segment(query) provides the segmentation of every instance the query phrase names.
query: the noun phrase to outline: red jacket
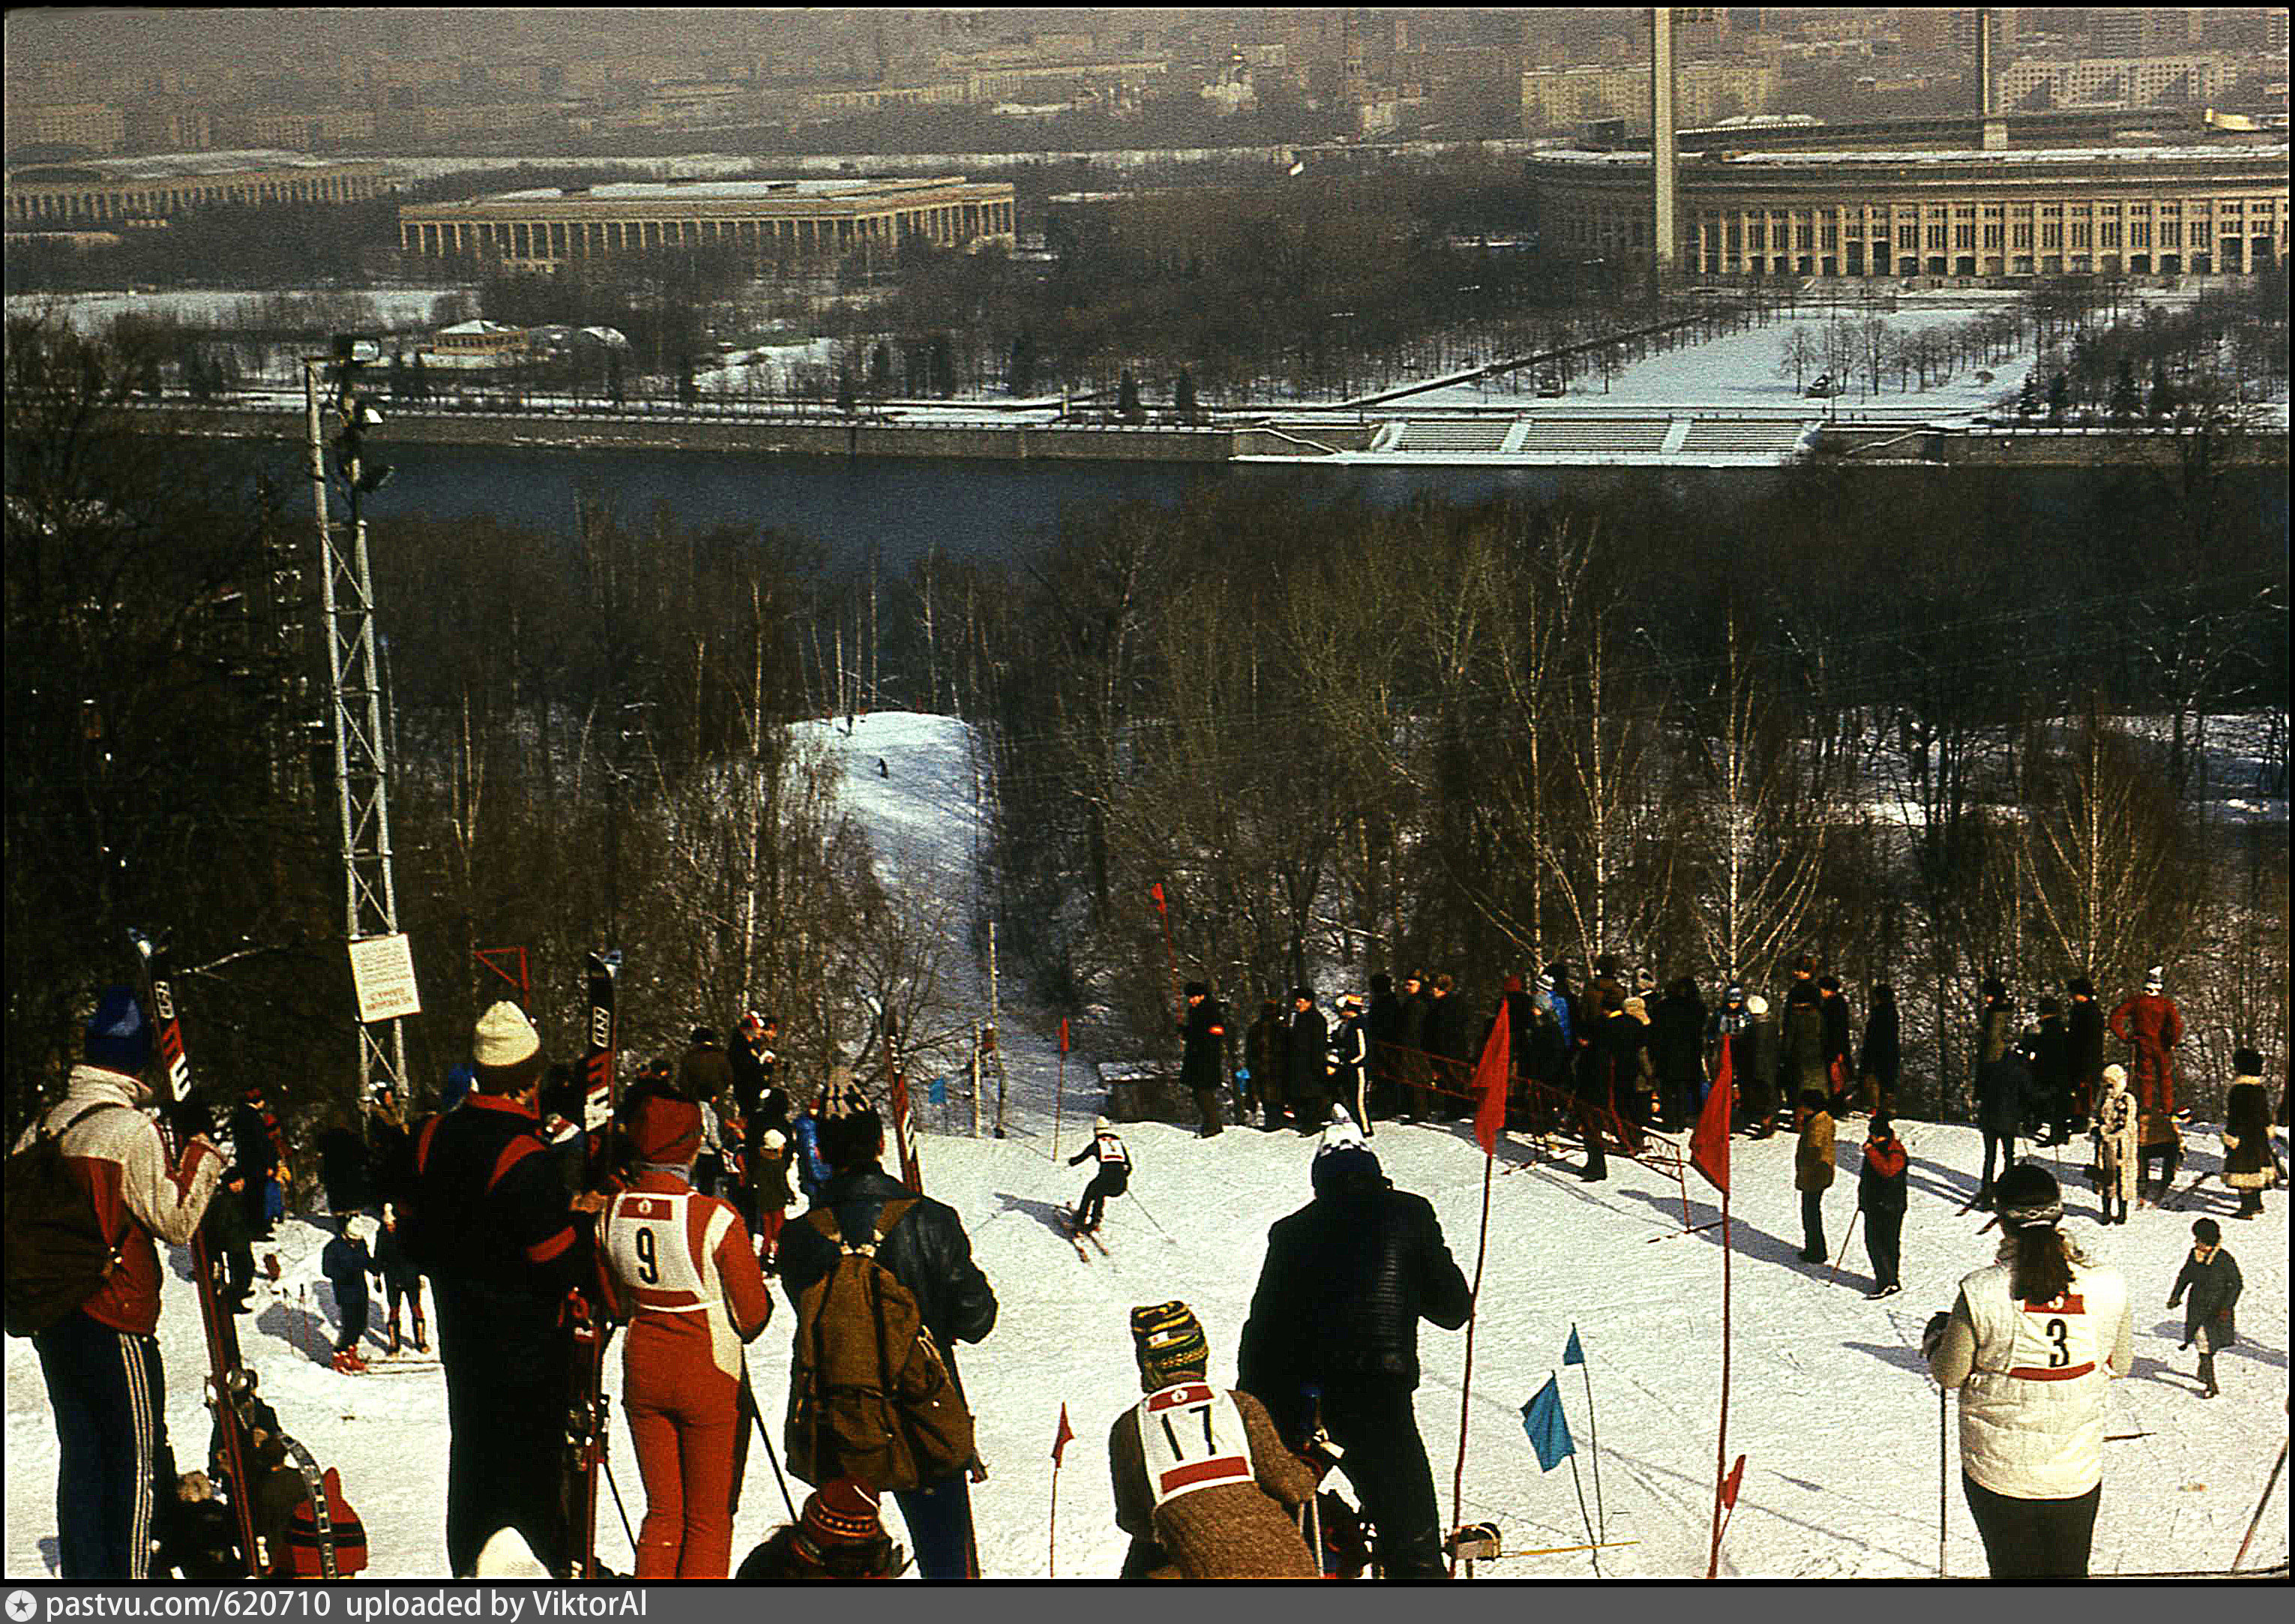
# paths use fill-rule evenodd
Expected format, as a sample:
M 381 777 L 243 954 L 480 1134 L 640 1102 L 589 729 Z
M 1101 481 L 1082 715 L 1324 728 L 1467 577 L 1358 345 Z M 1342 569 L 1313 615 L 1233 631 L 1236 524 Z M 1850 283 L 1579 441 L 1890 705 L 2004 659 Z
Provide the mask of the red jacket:
M 45 1115 L 45 1126 L 56 1132 L 85 1111 L 91 1114 L 61 1134 L 61 1147 L 71 1176 L 86 1188 L 107 1236 L 118 1236 L 119 1261 L 110 1277 L 81 1308 L 91 1318 L 117 1330 L 143 1335 L 155 1331 L 159 1310 L 160 1269 L 153 1237 L 176 1245 L 188 1245 L 196 1232 L 223 1172 L 223 1156 L 208 1138 L 194 1138 L 177 1160 L 168 1156 L 157 1123 L 139 1106 L 149 1096 L 135 1078 L 84 1064 L 72 1070 L 64 1100 Z
M 2183 1025 L 2177 1005 L 2164 995 L 2146 992 L 2130 997 L 2111 1012 L 2110 1025 L 2113 1034 L 2131 1046 L 2130 1070 L 2132 1088 L 2144 1109 L 2171 1114 L 2176 1108 L 2174 1098 L 2175 1071 L 2171 1050 L 2183 1035 Z

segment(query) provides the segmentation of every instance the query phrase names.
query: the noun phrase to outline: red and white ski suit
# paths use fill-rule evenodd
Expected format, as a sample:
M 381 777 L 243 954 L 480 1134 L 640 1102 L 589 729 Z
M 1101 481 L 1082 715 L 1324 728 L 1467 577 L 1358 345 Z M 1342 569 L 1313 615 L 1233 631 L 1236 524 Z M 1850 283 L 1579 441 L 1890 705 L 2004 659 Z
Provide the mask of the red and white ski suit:
M 625 1353 L 625 1405 L 649 1502 L 638 1540 L 638 1579 L 725 1579 L 730 1571 L 732 1515 L 748 1423 L 742 1405 L 742 1344 L 756 1336 L 770 1318 L 771 1303 L 751 1239 L 738 1214 L 725 1203 L 695 1193 L 680 1174 L 647 1170 L 609 1204 L 605 1228 L 606 1263 L 632 1317 Z

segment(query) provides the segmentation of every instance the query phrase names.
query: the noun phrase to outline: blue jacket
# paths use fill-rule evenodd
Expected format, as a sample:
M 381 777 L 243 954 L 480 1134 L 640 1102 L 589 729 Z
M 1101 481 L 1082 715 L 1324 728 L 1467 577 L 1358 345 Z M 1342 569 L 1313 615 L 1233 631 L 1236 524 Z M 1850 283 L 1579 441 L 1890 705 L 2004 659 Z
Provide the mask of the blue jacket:
M 800 1189 L 810 1200 L 816 1197 L 829 1178 L 829 1171 L 818 1149 L 818 1123 L 811 1112 L 799 1114 L 792 1125 L 791 1137 L 796 1152 L 796 1162 Z

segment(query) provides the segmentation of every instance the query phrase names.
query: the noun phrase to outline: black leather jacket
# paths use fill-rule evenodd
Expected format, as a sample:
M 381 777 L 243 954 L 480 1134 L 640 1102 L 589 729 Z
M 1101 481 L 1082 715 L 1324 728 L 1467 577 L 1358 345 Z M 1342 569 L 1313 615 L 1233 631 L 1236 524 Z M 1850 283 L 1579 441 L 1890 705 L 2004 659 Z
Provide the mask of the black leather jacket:
M 1447 1330 L 1463 1326 L 1470 1307 L 1467 1284 L 1448 1249 L 1433 1208 L 1423 1197 L 1393 1189 L 1380 1174 L 1366 1172 L 1334 1178 L 1309 1205 L 1277 1222 L 1270 1231 L 1267 1255 L 1239 1348 L 1239 1386 L 1259 1397 L 1281 1424 L 1292 1424 L 1301 1413 L 1301 1386 L 1332 1377 L 1389 1377 L 1414 1389 L 1419 1378 L 1416 1326 L 1422 1318 Z
M 878 1261 L 915 1295 L 924 1319 L 944 1354 L 955 1342 L 977 1342 L 987 1337 L 996 1321 L 997 1305 L 992 1287 L 973 1260 L 969 1242 L 953 1209 L 925 1197 L 894 1226 L 878 1254 Z M 866 1239 L 885 1204 L 912 1193 L 875 1164 L 837 1172 L 822 1189 L 816 1205 L 833 1209 L 846 1234 Z M 793 1309 L 807 1288 L 829 1272 L 838 1254 L 836 1247 L 803 1220 L 793 1220 L 781 1230 L 778 1256 L 782 1284 Z

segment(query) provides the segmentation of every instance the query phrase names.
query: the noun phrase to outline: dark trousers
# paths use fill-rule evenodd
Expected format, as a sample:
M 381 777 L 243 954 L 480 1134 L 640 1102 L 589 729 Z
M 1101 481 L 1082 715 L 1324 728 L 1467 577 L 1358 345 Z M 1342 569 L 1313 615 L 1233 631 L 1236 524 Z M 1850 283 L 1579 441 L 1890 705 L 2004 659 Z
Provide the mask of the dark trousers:
M 1215 1136 L 1223 1130 L 1223 1116 L 1217 1087 L 1194 1087 L 1191 1091 L 1199 1117 L 1199 1134 L 1203 1137 Z
M 1078 1223 L 1086 1228 L 1097 1226 L 1102 1219 L 1106 1197 L 1123 1194 L 1128 1184 L 1128 1169 L 1121 1163 L 1100 1168 L 1083 1191 L 1078 1205 Z
M 426 1339 L 420 1274 L 386 1276 L 388 1310 L 388 1324 L 394 1349 L 396 1343 L 402 1303 L 411 1302 L 414 1338 L 419 1343 Z
M 445 1291 L 437 1292 L 450 1428 L 446 1518 L 447 1553 L 453 1575 L 470 1577 L 486 1539 L 504 1526 L 517 1530 L 538 1560 L 554 1573 L 564 1574 L 572 1555 L 567 1503 L 567 1429 L 569 1399 L 568 1351 L 561 1344 L 555 1359 L 510 1360 L 504 1358 L 499 1332 L 482 1314 L 455 1313 Z
M 1580 1101 L 1575 1109 L 1587 1158 L 1582 1175 L 1589 1180 L 1606 1178 L 1606 1163 L 1603 1128 L 1598 1119 L 1596 1107 L 1589 1102 Z
M 1254 1072 L 1253 1081 L 1258 1086 L 1260 1100 L 1262 1111 L 1262 1125 L 1264 1130 L 1271 1130 L 1284 1125 L 1286 1114 L 1286 1095 L 1282 1082 L 1271 1073 L 1264 1079 Z
M 2094 1527 L 2100 1503 L 2101 1483 L 2080 1497 L 2065 1499 L 2021 1499 L 1996 1494 L 1982 1488 L 1964 1472 L 1965 1498 L 1985 1546 L 1991 1577 L 1996 1579 L 2085 1578 L 2087 1573 Z
M 1865 1209 L 1865 1220 L 1868 1254 L 1874 1267 L 1876 1288 L 1899 1285 L 1900 1241 L 1904 1215 L 1903 1212 Z
M 1293 1112 L 1295 1123 L 1302 1132 L 1317 1132 L 1329 1119 L 1330 1099 L 1326 1094 L 1300 1091 L 1293 1095 Z
M 967 1481 L 960 1474 L 909 1489 L 892 1491 L 909 1533 L 919 1578 L 928 1579 L 962 1579 L 970 1576 L 971 1515 Z
M 1801 1193 L 1801 1217 L 1804 1232 L 1804 1253 L 1820 1258 L 1829 1256 L 1823 1228 L 1822 1208 L 1823 1190 L 1805 1190 Z
M 1980 1193 L 1989 1196 L 1994 1187 L 1994 1166 L 1996 1152 L 2000 1155 L 1999 1171 L 2004 1174 L 2015 1164 L 2014 1134 L 1997 1132 L 1988 1127 L 1983 1130 L 1984 1155 L 1984 1168 Z
M 1365 1516 L 1376 1530 L 1379 1563 L 1390 1578 L 1443 1577 L 1446 1571 L 1438 1509 L 1429 1465 L 1414 1412 L 1411 1389 L 1399 1378 L 1341 1377 L 1326 1379 L 1320 1410 L 1323 1424 L 1344 1453 L 1340 1467 L 1354 1489 Z
M 219 1263 L 224 1299 L 235 1309 L 243 1305 L 254 1277 L 254 1266 L 250 1245 L 243 1240 L 218 1245 L 210 1240 L 210 1253 Z
M 2180 1147 L 2174 1143 L 2157 1143 L 2142 1146 L 2139 1152 L 2138 1196 L 2143 1196 L 2148 1188 L 2152 1164 L 2157 1159 L 2162 1165 L 2155 1194 L 2163 1198 L 2168 1192 L 2180 1164 Z
M 334 1351 L 339 1353 L 356 1347 L 363 1338 L 370 1320 L 370 1296 L 364 1283 L 364 1276 L 351 1281 L 335 1284 L 338 1308 L 341 1316 L 341 1328 L 334 1345 Z
M 157 1461 L 167 1458 L 161 1355 L 155 1337 L 119 1332 L 77 1311 L 33 1338 L 56 1422 L 60 1449 L 56 1504 L 61 1578 L 74 1581 L 142 1579 L 149 1576 L 149 1552 L 154 1529 Z M 164 1486 L 172 1499 L 174 1483 Z

